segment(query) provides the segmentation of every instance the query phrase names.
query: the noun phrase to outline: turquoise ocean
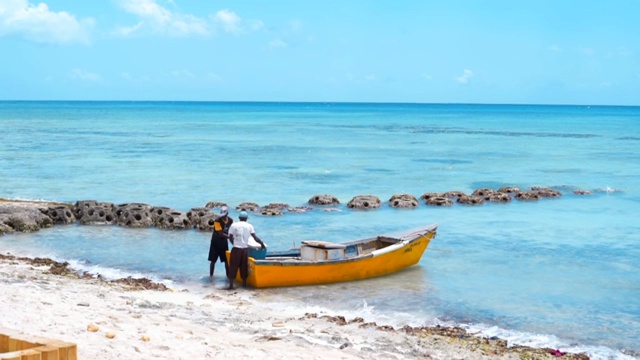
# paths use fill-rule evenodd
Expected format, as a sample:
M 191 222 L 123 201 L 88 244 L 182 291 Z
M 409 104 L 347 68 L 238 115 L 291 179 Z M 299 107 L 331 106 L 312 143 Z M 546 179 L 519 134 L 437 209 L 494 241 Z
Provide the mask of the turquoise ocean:
M 487 336 L 497 336 L 515 344 L 556 348 L 574 352 L 586 352 L 594 359 L 633 359 L 640 350 L 640 107 L 428 104 L 153 102 L 36 102 L 0 101 L 0 198 L 60 201 L 96 200 L 118 204 L 136 202 L 170 207 L 184 212 L 212 201 L 226 202 L 232 209 L 241 202 L 276 203 L 303 206 L 315 194 L 330 194 L 342 201 L 330 211 L 314 210 L 275 217 L 251 215 L 250 220 L 270 249 L 286 249 L 306 239 L 343 241 L 438 223 L 438 234 L 418 265 L 390 276 L 361 281 L 309 287 L 245 290 L 265 306 L 330 313 L 395 326 L 458 325 Z M 71 224 L 27 234 L 8 234 L 0 237 L 0 253 L 68 261 L 77 269 L 108 277 L 143 276 L 204 292 L 222 292 L 225 284 L 222 267 L 218 264 L 213 283 L 209 283 L 207 256 L 210 234 L 193 229 L 184 231 Z M 428 207 L 423 203 L 415 209 L 394 209 L 387 204 L 393 194 L 407 193 L 419 198 L 425 192 L 465 191 L 505 186 L 555 188 L 564 196 L 531 202 L 489 203 L 479 206 Z M 345 204 L 356 195 L 376 195 L 384 202 L 380 209 L 365 211 L 349 210 Z M 575 195 L 573 190 L 588 190 L 590 195 Z

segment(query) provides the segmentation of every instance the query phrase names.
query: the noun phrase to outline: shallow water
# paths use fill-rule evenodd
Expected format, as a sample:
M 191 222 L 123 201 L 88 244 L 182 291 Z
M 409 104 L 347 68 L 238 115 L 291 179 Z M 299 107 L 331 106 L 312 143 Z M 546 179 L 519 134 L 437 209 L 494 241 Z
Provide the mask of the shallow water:
M 0 107 L 0 198 L 41 199 L 71 202 L 90 199 L 117 203 L 140 202 L 187 211 L 211 201 L 224 201 L 233 206 L 248 200 L 263 205 L 277 201 L 300 207 L 314 194 L 331 193 L 343 202 L 332 213 L 316 209 L 303 214 L 288 213 L 281 217 L 252 216 L 250 220 L 271 249 L 285 249 L 307 238 L 339 242 L 438 222 L 438 234 L 417 267 L 383 278 L 348 283 L 289 289 L 260 289 L 260 298 L 271 306 L 329 311 L 395 325 L 461 324 L 517 343 L 589 352 L 594 358 L 625 358 L 620 349 L 640 350 L 637 335 L 640 331 L 639 234 L 640 192 L 640 108 L 482 105 L 246 103 L 63 102 L 1 102 Z M 225 283 L 219 265 L 213 288 L 207 283 L 209 234 L 193 230 L 128 229 L 115 226 L 59 226 L 31 234 L 16 234 L 0 237 L 0 251 L 69 260 L 77 267 L 110 276 L 138 274 L 217 291 Z M 385 203 L 394 193 L 410 193 L 417 197 L 426 192 L 460 190 L 469 193 L 478 188 L 552 186 L 563 192 L 563 198 L 470 207 L 457 204 L 449 208 L 420 207 L 409 210 L 392 209 Z M 344 206 L 353 196 L 370 193 L 381 198 L 384 207 L 370 211 L 353 211 Z M 592 196 L 573 195 L 573 189 L 592 190 Z

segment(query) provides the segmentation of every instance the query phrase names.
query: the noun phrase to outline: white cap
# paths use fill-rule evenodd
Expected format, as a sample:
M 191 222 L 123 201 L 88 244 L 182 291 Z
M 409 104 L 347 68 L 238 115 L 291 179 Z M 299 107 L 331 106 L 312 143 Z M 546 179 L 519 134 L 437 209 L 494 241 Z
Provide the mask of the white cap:
M 220 216 L 224 216 L 228 215 L 228 208 L 227 206 L 223 206 L 221 207 Z

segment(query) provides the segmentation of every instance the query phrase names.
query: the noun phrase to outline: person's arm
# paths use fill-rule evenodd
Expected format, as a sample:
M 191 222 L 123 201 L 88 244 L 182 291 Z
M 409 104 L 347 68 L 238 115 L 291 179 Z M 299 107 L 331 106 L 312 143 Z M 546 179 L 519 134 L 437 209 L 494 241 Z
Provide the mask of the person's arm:
M 260 245 L 261 243 L 261 249 L 265 249 L 266 247 L 266 246 L 262 240 L 254 233 L 251 233 L 251 235 Z

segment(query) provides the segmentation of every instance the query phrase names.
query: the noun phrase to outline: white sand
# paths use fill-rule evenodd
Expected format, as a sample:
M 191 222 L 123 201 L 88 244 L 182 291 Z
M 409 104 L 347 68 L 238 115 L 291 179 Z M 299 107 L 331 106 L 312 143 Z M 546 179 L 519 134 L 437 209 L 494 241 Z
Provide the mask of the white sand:
M 23 261 L 0 259 L 0 327 L 18 330 L 30 335 L 57 339 L 78 344 L 78 359 L 206 359 L 249 357 L 258 359 L 519 359 L 519 354 L 510 350 L 499 355 L 483 355 L 495 352 L 488 346 L 481 346 L 454 337 L 408 334 L 401 330 L 387 331 L 353 322 L 343 326 L 323 318 L 308 318 L 303 314 L 278 312 L 262 306 L 257 299 L 258 290 L 246 289 L 224 290 L 222 283 L 195 291 L 130 291 L 121 286 L 93 279 L 80 279 L 48 273 L 49 267 L 35 267 Z M 100 327 L 96 333 L 86 330 L 90 323 Z M 113 332 L 117 335 L 112 340 L 106 337 L 107 332 Z M 143 335 L 150 341 L 142 341 Z

